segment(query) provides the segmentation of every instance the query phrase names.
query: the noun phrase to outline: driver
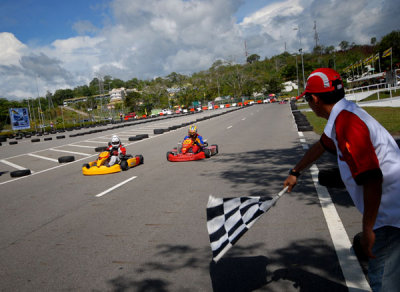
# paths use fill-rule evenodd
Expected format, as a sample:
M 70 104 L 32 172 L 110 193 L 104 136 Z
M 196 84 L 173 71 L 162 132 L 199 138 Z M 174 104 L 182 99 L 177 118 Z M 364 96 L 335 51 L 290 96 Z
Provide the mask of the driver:
M 189 139 L 191 139 L 193 142 L 193 148 L 192 146 L 193 153 L 196 153 L 200 151 L 204 145 L 204 142 L 202 136 L 200 136 L 197 132 L 197 126 L 193 125 L 189 126 L 188 135 L 184 137 L 184 140 Z
M 110 160 L 108 166 L 111 166 L 115 164 L 120 162 L 120 156 L 125 156 L 126 154 L 126 148 L 122 145 L 119 137 L 115 135 L 113 135 L 110 142 L 108 147 L 107 150 L 110 151 Z

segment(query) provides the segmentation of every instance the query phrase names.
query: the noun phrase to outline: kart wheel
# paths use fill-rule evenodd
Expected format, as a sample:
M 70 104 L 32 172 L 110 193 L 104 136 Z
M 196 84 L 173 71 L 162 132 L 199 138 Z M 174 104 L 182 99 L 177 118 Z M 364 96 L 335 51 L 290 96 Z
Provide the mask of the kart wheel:
M 32 174 L 31 173 L 30 169 L 21 169 L 23 170 L 19 170 L 10 172 L 10 176 L 13 177 L 20 177 L 28 175 Z
M 208 148 L 204 149 L 205 156 L 206 158 L 210 158 L 211 157 L 211 153 L 210 149 L 206 149 Z
M 105 146 L 99 146 L 101 147 L 96 147 L 95 150 L 95 152 L 102 152 L 106 150 L 108 148 Z
M 166 153 L 166 157 L 169 162 L 169 157 L 170 153 L 172 155 L 174 155 L 173 152 L 169 151 Z
M 85 167 L 88 169 L 90 168 L 90 165 L 88 163 L 84 163 L 86 164 L 83 164 L 82 168 Z
M 126 160 L 122 160 L 120 164 L 122 172 L 123 171 L 125 171 L 129 169 L 129 168 L 128 164 Z
M 213 144 L 210 146 L 215 146 L 215 149 L 216 151 L 214 155 L 219 153 L 218 145 L 217 144 Z
M 136 155 L 136 157 L 139 157 L 139 162 L 140 160 L 139 164 L 143 164 L 144 162 L 144 160 L 143 155 Z
M 58 158 L 59 163 L 64 163 L 71 162 L 75 160 L 75 157 L 73 156 L 63 156 Z

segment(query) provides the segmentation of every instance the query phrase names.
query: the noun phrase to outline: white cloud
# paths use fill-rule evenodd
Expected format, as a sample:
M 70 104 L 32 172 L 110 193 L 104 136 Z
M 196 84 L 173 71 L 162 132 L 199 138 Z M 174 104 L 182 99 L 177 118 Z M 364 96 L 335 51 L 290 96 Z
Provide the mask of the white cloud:
M 24 98 L 38 95 L 33 77 L 39 76 L 39 91 L 43 95 L 46 90 L 54 91 L 60 88 L 73 87 L 89 83 L 98 73 L 126 80 L 136 77 L 142 79 L 165 76 L 172 72 L 188 74 L 209 68 L 216 59 L 224 59 L 229 61 L 244 62 L 244 42 L 246 39 L 248 52 L 258 54 L 262 59 L 283 52 L 285 45 L 289 52 L 298 51 L 300 34 L 293 27 L 300 27 L 302 47 L 309 52 L 314 44 L 314 20 L 316 21 L 321 45 L 337 45 L 343 40 L 359 43 L 369 43 L 371 37 L 380 37 L 399 27 L 399 6 L 395 0 L 376 1 L 358 0 L 292 0 L 276 1 L 243 18 L 242 23 L 237 23 L 234 17 L 243 0 L 149 0 L 145 1 L 129 0 L 114 0 L 111 4 L 113 19 L 101 28 L 96 28 L 87 20 L 82 20 L 73 24 L 73 28 L 80 34 L 75 37 L 55 40 L 46 47 L 29 47 L 21 42 L 11 33 L 0 33 L 0 82 L 3 96 L 10 98 Z

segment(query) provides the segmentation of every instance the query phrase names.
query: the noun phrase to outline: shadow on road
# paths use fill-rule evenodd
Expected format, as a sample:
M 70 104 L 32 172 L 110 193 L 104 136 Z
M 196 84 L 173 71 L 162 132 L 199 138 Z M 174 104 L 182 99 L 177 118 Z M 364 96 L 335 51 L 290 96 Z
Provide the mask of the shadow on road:
M 264 290 L 279 291 L 349 291 L 343 283 L 343 278 L 340 267 L 336 258 L 336 254 L 329 244 L 319 239 L 308 239 L 298 242 L 292 242 L 285 246 L 270 253 L 270 257 L 261 256 L 252 256 L 246 257 L 245 255 L 252 254 L 253 250 L 264 247 L 264 243 L 257 243 L 246 247 L 236 246 L 223 258 L 218 263 L 210 262 L 212 251 L 208 248 L 195 248 L 184 245 L 159 245 L 157 253 L 152 256 L 153 260 L 143 264 L 141 268 L 129 271 L 124 271 L 125 275 L 121 275 L 108 281 L 114 291 L 162 292 L 167 291 L 207 291 L 224 292 Z M 189 279 L 185 282 L 178 276 L 179 283 L 171 283 L 172 275 L 191 274 L 205 275 L 209 273 L 212 288 L 194 287 L 196 279 Z

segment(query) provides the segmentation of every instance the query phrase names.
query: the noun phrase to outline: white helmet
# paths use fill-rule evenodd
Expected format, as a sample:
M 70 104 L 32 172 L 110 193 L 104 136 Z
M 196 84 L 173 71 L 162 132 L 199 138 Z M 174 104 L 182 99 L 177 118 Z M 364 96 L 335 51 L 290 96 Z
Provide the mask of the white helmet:
M 111 144 L 113 148 L 118 148 L 121 144 L 121 142 L 118 136 L 114 135 L 113 135 L 111 140 Z

